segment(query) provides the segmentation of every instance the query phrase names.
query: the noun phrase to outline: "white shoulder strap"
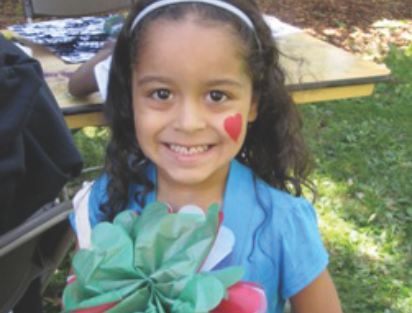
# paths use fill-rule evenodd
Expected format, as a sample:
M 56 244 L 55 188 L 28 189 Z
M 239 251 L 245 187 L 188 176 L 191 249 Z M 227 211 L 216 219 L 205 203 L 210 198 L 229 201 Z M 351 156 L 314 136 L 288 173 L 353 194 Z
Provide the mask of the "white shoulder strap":
M 75 223 L 77 232 L 77 236 L 79 244 L 79 249 L 85 249 L 92 250 L 91 241 L 91 227 L 89 217 L 89 197 L 93 182 L 89 182 L 85 181 L 83 185 L 82 189 L 78 191 L 73 200 L 73 203 L 75 215 Z

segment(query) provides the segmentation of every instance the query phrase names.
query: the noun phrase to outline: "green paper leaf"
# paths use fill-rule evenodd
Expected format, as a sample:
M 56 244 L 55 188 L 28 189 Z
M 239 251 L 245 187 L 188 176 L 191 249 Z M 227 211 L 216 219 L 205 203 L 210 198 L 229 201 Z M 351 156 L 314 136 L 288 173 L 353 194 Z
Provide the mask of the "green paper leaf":
M 183 303 L 190 304 L 191 312 L 208 312 L 214 308 L 220 303 L 223 298 L 225 294 L 225 289 L 222 283 L 216 278 L 212 276 L 200 274 L 192 278 L 188 283 L 182 292 L 178 299 Z M 179 306 L 173 307 L 172 312 L 183 313 L 188 309 L 187 305 L 183 305 L 180 309 Z
M 149 303 L 153 300 L 151 299 L 152 295 L 152 291 L 147 287 L 140 289 L 135 292 L 131 294 L 120 302 L 115 306 L 107 311 L 106 313 L 128 313 L 143 312 L 141 313 L 148 312 L 148 307 L 150 307 Z
M 236 283 L 241 279 L 244 274 L 245 271 L 244 271 L 243 267 L 237 266 L 235 267 L 231 267 L 216 271 L 210 272 L 211 273 L 206 273 L 204 274 L 212 275 L 216 278 L 222 283 L 225 288 L 228 288 Z
M 138 214 L 134 211 L 128 210 L 130 211 L 126 211 L 122 214 L 117 215 L 112 223 L 124 230 L 133 241 L 134 239 L 134 235 L 133 228 L 138 218 Z

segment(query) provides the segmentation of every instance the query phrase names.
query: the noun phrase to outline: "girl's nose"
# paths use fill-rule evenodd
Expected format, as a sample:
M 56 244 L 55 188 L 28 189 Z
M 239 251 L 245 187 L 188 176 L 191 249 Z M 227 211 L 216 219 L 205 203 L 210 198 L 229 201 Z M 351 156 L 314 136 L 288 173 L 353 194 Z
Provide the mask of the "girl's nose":
M 183 131 L 189 133 L 196 132 L 205 128 L 206 126 L 206 118 L 205 113 L 206 113 L 203 109 L 203 104 L 198 102 L 194 100 L 185 100 L 178 105 L 178 109 L 175 116 L 175 121 L 174 125 L 176 130 Z

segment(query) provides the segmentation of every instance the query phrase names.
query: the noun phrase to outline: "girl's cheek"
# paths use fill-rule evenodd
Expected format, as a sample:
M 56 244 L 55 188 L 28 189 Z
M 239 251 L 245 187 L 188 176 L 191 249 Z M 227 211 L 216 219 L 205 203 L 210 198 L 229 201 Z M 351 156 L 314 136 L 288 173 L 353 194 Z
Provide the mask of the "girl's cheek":
M 241 114 L 237 113 L 237 114 L 226 117 L 223 125 L 226 132 L 233 141 L 237 143 L 238 138 L 242 131 L 242 127 L 243 123 L 242 122 L 242 118 Z

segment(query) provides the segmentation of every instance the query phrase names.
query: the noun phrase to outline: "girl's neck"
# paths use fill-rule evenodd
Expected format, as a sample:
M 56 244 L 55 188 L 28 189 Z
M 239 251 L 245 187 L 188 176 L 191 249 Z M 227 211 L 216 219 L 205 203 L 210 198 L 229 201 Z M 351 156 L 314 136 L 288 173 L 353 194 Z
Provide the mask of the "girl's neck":
M 222 206 L 223 204 L 223 200 L 226 187 L 226 183 L 229 170 L 223 175 L 221 175 L 201 184 L 193 184 L 189 185 L 177 184 L 169 180 L 165 179 L 158 174 L 157 201 L 165 202 L 172 206 L 174 212 L 176 212 L 185 205 L 191 204 L 199 206 L 205 212 L 211 204 L 216 203 Z

